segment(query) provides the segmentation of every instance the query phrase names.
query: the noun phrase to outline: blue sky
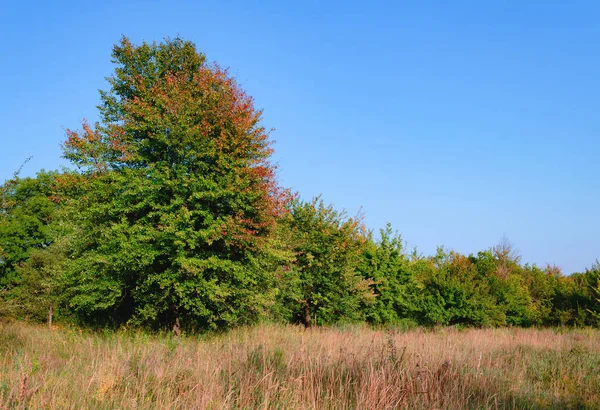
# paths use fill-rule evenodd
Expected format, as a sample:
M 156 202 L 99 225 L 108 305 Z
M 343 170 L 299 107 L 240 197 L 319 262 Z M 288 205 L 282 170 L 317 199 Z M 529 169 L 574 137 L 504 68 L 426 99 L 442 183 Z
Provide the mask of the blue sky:
M 4 40 L 0 70 L 2 97 L 0 101 L 0 180 L 8 179 L 29 155 L 34 157 L 23 169 L 23 175 L 34 175 L 40 168 L 55 169 L 67 163 L 60 159 L 64 128 L 78 128 L 83 118 L 95 121 L 98 90 L 107 88 L 103 77 L 111 75 L 110 51 L 123 34 L 138 42 L 177 36 L 194 41 L 209 59 L 227 67 L 264 111 L 264 126 L 272 128 L 281 183 L 308 198 L 322 193 L 324 200 L 355 214 L 361 207 L 368 227 L 377 230 L 389 220 L 408 244 L 424 254 L 432 254 L 438 244 L 466 254 L 493 246 L 505 235 L 518 248 L 525 262 L 558 264 L 567 273 L 582 270 L 600 257 L 600 169 L 597 165 L 600 146 L 600 3 L 596 1 L 524 1 L 384 2 L 326 1 L 280 2 L 274 1 L 162 2 L 140 1 L 6 2 L 0 3 L 0 36 Z

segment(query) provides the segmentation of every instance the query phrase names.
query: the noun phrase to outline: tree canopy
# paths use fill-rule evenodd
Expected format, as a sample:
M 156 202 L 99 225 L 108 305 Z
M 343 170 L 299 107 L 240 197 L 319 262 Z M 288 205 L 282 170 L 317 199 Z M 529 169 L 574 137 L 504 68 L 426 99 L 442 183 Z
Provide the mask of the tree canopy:
M 378 237 L 364 227 L 360 217 L 351 218 L 319 197 L 306 201 L 279 185 L 272 158 L 272 142 L 253 101 L 227 71 L 209 62 L 193 43 L 178 38 L 136 45 L 124 37 L 113 49 L 114 73 L 108 77 L 108 89 L 100 92 L 99 122 L 65 132 L 64 155 L 77 169 L 38 173 L 36 177 L 20 178 L 18 172 L 0 187 L 0 316 L 34 320 L 65 320 L 98 326 L 142 326 L 146 328 L 181 330 L 225 328 L 265 320 L 325 326 L 342 322 L 365 322 L 378 326 L 424 325 L 495 326 L 528 326 L 551 325 L 590 326 L 600 324 L 600 284 L 598 262 L 583 272 L 564 277 L 558 268 L 525 264 L 505 237 L 499 245 L 468 256 L 441 248 L 432 256 L 406 252 L 400 236 L 388 224 Z
M 256 258 L 269 258 L 271 234 L 286 202 L 286 192 L 278 186 L 274 167 L 269 161 L 272 150 L 266 129 L 260 124 L 261 112 L 254 108 L 253 101 L 223 69 L 208 64 L 192 43 L 178 39 L 136 46 L 124 37 L 113 50 L 114 74 L 108 79 L 111 89 L 101 92 L 101 122 L 92 126 L 84 123 L 81 131 L 68 130 L 64 147 L 65 157 L 81 167 L 86 177 L 87 193 L 77 200 L 76 220 L 82 235 L 75 245 L 78 261 L 71 266 L 75 293 L 72 299 L 73 308 L 87 314 L 99 309 L 129 309 L 133 320 L 145 323 L 169 322 L 177 328 L 182 317 L 198 326 L 226 326 L 253 320 L 264 304 L 262 290 L 272 281 L 272 272 L 257 268 Z

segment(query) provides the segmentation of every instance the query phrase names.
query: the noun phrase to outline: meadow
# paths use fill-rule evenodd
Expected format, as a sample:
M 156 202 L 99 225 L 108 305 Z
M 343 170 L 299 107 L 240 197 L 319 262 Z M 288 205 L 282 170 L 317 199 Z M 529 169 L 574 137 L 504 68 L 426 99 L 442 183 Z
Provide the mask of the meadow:
M 343 326 L 306 329 L 289 325 L 259 325 L 218 334 L 173 336 L 127 330 L 96 332 L 66 327 L 48 327 L 11 322 L 0 325 L 0 409 L 388 409 L 587 409 L 600 408 L 600 331 L 591 329 L 570 330 L 505 328 L 497 329 L 398 329 L 378 330 L 363 326 Z

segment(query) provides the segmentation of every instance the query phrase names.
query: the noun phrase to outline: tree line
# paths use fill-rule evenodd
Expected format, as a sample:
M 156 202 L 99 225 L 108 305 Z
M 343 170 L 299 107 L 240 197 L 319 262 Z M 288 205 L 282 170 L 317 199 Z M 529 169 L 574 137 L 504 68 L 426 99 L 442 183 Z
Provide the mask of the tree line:
M 468 256 L 439 248 L 433 257 L 406 250 L 401 238 L 389 224 L 376 235 L 364 227 L 360 217 L 351 217 L 316 198 L 306 202 L 279 185 L 271 159 L 272 149 L 268 131 L 261 124 L 261 112 L 228 71 L 208 62 L 192 43 L 178 38 L 136 46 L 124 37 L 113 49 L 114 73 L 107 79 L 111 88 L 100 92 L 99 122 L 67 131 L 62 153 L 75 167 L 58 171 L 41 171 L 34 177 L 21 178 L 18 172 L 0 187 L 0 317 L 52 322 L 58 320 L 98 327 L 138 326 L 150 329 L 170 329 L 174 332 L 219 329 L 265 321 L 322 325 L 346 322 L 365 322 L 375 325 L 406 326 L 418 325 L 513 326 L 597 326 L 600 320 L 600 267 L 597 262 L 584 272 L 563 276 L 557 267 L 523 264 L 508 242 Z

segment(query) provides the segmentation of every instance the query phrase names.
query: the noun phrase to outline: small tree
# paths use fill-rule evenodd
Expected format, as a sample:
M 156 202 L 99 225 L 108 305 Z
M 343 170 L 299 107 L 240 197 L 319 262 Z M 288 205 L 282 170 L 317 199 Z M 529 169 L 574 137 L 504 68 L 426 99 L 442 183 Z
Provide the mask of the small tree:
M 20 316 L 23 312 L 19 301 L 14 299 L 17 291 L 15 287 L 19 285 L 21 279 L 18 267 L 27 261 L 33 253 L 42 251 L 52 244 L 53 239 L 49 227 L 55 219 L 57 205 L 50 199 L 55 191 L 55 181 L 56 173 L 41 171 L 36 177 L 20 178 L 17 171 L 14 177 L 6 181 L 0 188 L 0 316 Z
M 385 229 L 380 229 L 380 237 L 378 241 L 374 241 L 371 237 L 364 252 L 361 268 L 364 277 L 373 279 L 373 288 L 376 299 L 367 309 L 367 321 L 376 324 L 397 324 L 406 319 L 413 319 L 417 308 L 415 302 L 419 292 L 418 285 L 409 267 L 409 259 L 404 250 L 401 237 L 393 232 L 391 224 L 387 224 Z
M 597 261 L 590 269 L 586 269 L 585 276 L 587 283 L 589 287 L 589 292 L 591 301 L 590 305 L 592 306 L 588 310 L 592 318 L 596 325 L 600 325 L 600 265 Z
M 491 293 L 487 282 L 480 278 L 478 269 L 471 258 L 452 251 L 448 253 L 439 247 L 437 254 L 428 261 L 419 262 L 419 277 L 424 285 L 422 296 L 419 301 L 421 305 L 420 312 L 420 322 L 429 325 L 452 325 L 493 326 L 505 324 L 504 313 Z
M 506 236 L 503 236 L 497 245 L 492 248 L 492 252 L 496 260 L 496 275 L 501 279 L 507 279 L 512 269 L 516 268 L 520 259 L 520 256 L 518 251 Z
M 54 191 L 54 179 L 57 173 L 41 171 L 36 177 L 20 178 L 16 173 L 14 178 L 7 180 L 0 188 L 0 286 L 8 286 L 14 278 L 16 265 L 26 260 L 33 249 L 47 247 L 51 242 L 48 226 L 54 218 L 56 206 L 50 199 Z
M 46 320 L 49 327 L 52 327 L 53 320 L 63 294 L 63 276 L 67 257 L 69 236 L 57 236 L 57 241 L 45 249 L 36 249 L 32 251 L 28 259 L 17 267 L 18 277 L 15 287 L 12 291 L 13 296 L 12 300 L 16 305 L 20 314 L 36 320 Z
M 374 297 L 371 287 L 372 281 L 361 276 L 358 268 L 367 239 L 365 230 L 361 227 L 360 218 L 347 218 L 345 214 L 334 210 L 332 206 L 326 206 L 320 198 L 315 198 L 310 203 L 295 199 L 290 206 L 290 212 L 282 221 L 291 233 L 291 240 L 296 260 L 292 268 L 297 274 L 299 286 L 291 290 L 292 294 L 284 295 L 296 320 L 308 327 L 314 324 L 328 324 L 343 320 L 353 320 L 362 319 L 361 304 L 367 301 L 372 301 Z

